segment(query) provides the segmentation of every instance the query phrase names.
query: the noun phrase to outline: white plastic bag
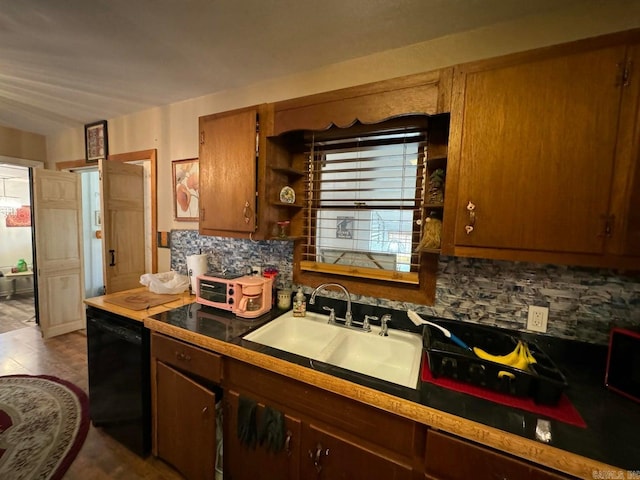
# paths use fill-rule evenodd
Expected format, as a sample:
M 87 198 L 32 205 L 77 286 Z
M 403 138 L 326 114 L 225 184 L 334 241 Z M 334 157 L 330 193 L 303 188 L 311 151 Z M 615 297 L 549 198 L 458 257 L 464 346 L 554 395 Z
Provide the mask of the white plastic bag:
M 140 278 L 140 283 L 148 287 L 151 292 L 161 294 L 178 294 L 184 292 L 189 286 L 189 280 L 187 276 L 181 275 L 174 271 L 159 273 L 153 274 L 149 273 L 143 274 Z

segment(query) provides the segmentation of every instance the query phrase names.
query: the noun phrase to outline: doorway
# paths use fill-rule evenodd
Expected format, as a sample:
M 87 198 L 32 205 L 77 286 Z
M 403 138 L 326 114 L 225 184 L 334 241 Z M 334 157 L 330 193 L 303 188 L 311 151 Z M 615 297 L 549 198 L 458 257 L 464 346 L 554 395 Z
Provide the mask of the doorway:
M 104 291 L 102 241 L 102 220 L 100 202 L 100 194 L 99 173 L 97 169 L 81 171 L 83 226 L 85 298 L 103 295 Z
M 33 269 L 33 251 L 31 221 L 31 195 L 29 177 L 29 167 L 0 162 L 0 246 L 0 316 L 0 333 L 4 333 L 36 324 Z

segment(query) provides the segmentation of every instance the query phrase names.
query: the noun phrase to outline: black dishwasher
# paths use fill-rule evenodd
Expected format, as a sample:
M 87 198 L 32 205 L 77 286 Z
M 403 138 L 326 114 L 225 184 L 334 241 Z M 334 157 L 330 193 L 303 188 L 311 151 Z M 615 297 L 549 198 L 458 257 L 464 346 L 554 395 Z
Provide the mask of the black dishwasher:
M 141 322 L 92 307 L 87 307 L 87 342 L 90 416 L 93 425 L 101 428 L 111 436 L 140 456 L 145 457 L 150 452 L 151 436 L 150 361 L 150 334 Z

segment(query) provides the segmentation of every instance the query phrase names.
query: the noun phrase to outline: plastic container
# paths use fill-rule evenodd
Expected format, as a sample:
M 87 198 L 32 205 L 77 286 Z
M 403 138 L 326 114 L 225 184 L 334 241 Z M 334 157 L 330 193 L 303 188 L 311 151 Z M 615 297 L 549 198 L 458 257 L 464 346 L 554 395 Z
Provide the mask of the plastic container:
M 425 326 L 423 336 L 424 346 L 428 359 L 429 367 L 434 377 L 445 377 L 519 397 L 531 397 L 537 404 L 553 405 L 557 404 L 563 392 L 568 386 L 566 379 L 562 373 L 533 340 L 525 340 L 537 363 L 531 365 L 527 371 L 479 358 L 474 353 L 459 347 L 446 338 L 441 331 L 433 327 Z M 511 352 L 517 344 L 519 336 L 488 327 L 452 321 L 437 319 L 436 323 L 452 331 L 471 347 L 478 347 L 495 355 L 502 355 Z
M 19 260 L 17 263 L 17 272 L 26 272 L 28 268 L 27 265 L 26 261 L 23 259 L 19 259 Z

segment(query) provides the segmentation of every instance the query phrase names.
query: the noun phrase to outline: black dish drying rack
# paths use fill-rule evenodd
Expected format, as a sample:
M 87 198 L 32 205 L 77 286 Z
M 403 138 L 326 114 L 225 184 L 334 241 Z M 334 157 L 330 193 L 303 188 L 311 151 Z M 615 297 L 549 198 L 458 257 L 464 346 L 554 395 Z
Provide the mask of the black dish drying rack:
M 446 337 L 440 330 L 428 325 L 424 326 L 423 343 L 431 373 L 434 378 L 444 377 L 518 397 L 528 397 L 533 399 L 535 403 L 543 405 L 556 405 L 564 391 L 568 386 L 565 376 L 535 342 L 512 333 L 504 332 L 492 327 L 438 319 L 433 322 L 449 330 L 471 347 L 478 347 L 493 355 L 505 355 L 513 351 L 520 339 L 526 343 L 537 362 L 529 366 L 529 370 L 522 370 L 480 358 L 471 351 L 461 348 Z

